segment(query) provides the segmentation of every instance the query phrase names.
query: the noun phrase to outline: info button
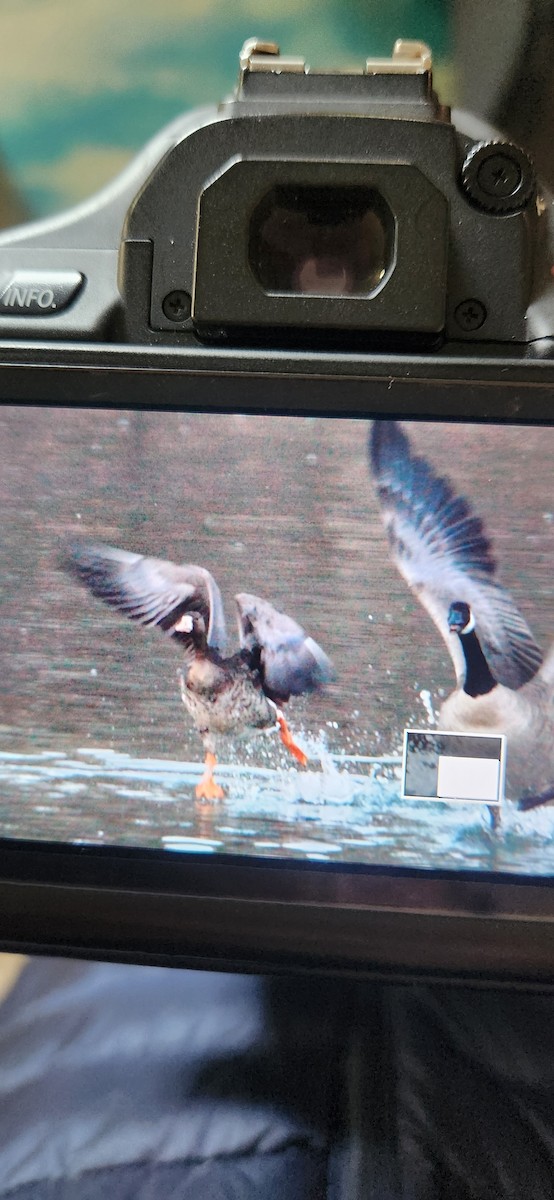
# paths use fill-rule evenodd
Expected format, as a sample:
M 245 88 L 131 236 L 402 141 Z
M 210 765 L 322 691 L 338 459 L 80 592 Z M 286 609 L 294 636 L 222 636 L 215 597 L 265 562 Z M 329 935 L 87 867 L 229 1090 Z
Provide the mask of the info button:
M 84 282 L 84 275 L 74 270 L 32 271 L 23 269 L 14 271 L 0 286 L 0 316 L 47 316 L 65 309 L 74 299 Z

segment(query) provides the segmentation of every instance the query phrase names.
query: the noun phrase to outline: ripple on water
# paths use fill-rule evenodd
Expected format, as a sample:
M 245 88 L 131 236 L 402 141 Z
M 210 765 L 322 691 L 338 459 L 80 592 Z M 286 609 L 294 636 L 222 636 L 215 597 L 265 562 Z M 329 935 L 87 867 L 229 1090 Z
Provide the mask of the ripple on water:
M 210 842 L 204 839 L 196 838 L 173 836 L 163 836 L 161 840 L 164 848 L 173 851 L 190 852 L 209 854 L 215 853 L 218 849 L 222 849 L 222 844 Z
M 302 840 L 288 840 L 281 843 L 283 849 L 310 854 L 316 853 L 333 854 L 340 853 L 342 846 L 339 844 L 334 844 L 315 840 Z
M 182 852 L 286 855 L 391 865 L 498 870 L 554 876 L 554 808 L 538 809 L 524 815 L 508 802 L 503 808 L 500 832 L 491 831 L 488 813 L 471 805 L 404 801 L 398 796 L 397 759 L 357 760 L 353 755 L 338 763 L 322 753 L 323 767 L 320 771 L 221 763 L 217 773 L 227 793 L 222 803 L 198 806 L 193 791 L 203 770 L 203 763 L 133 757 L 107 748 L 88 748 L 70 752 L 43 750 L 34 754 L 0 752 L 1 821 L 5 835 L 52 840 L 64 838 L 78 844 L 115 844 L 161 846 Z

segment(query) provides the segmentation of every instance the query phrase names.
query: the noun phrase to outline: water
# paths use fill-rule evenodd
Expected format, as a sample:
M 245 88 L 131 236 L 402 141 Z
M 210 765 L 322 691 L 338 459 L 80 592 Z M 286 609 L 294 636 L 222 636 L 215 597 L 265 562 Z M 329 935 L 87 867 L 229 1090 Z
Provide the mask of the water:
M 165 847 L 173 852 L 250 853 L 324 860 L 554 874 L 554 809 L 520 814 L 507 803 L 499 833 L 491 834 L 487 812 L 478 806 L 400 801 L 399 760 L 404 726 L 431 727 L 442 699 L 453 687 L 452 663 L 435 629 L 392 565 L 366 461 L 364 422 L 161 413 L 73 412 L 9 408 L 0 410 L 0 826 L 4 836 Z M 324 693 L 292 702 L 287 714 L 294 735 L 314 755 L 307 770 L 298 767 L 273 735 L 223 744 L 217 778 L 227 793 L 220 805 L 197 804 L 193 791 L 202 771 L 202 746 L 181 705 L 176 674 L 181 659 L 173 640 L 131 624 L 90 596 L 63 570 L 63 545 L 77 534 L 140 552 L 199 564 L 213 571 L 224 595 L 233 647 L 233 594 L 246 589 L 265 597 L 294 617 L 319 641 L 336 666 L 337 679 Z M 412 440 L 474 503 L 496 545 L 503 582 L 511 589 L 538 640 L 547 647 L 554 624 L 552 460 L 554 435 L 552 431 L 418 426 Z
M 251 854 L 313 860 L 476 870 L 547 873 L 552 870 L 552 839 L 554 832 L 554 809 L 548 808 L 520 815 L 510 803 L 503 807 L 501 834 L 491 832 L 486 811 L 481 806 L 401 801 L 398 794 L 399 761 L 344 766 L 325 761 L 322 771 L 242 767 L 229 763 L 219 765 L 218 777 L 227 794 L 223 801 L 211 805 L 194 801 L 194 789 L 202 770 L 201 763 L 137 758 L 108 749 L 78 749 L 73 756 L 48 750 L 35 754 L 0 754 L 1 820 L 6 836 L 17 836 L 23 823 L 27 837 L 99 845 L 127 845 L 163 848 L 175 852 Z

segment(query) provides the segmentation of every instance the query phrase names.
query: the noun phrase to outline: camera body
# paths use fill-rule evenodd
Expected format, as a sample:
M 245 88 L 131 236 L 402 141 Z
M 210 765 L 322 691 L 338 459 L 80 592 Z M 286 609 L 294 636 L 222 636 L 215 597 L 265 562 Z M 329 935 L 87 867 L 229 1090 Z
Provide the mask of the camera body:
M 521 149 L 483 130 L 465 129 L 463 117 L 456 124 L 433 92 L 430 53 L 422 43 L 397 42 L 391 60 L 369 60 L 358 73 L 312 72 L 301 59 L 281 57 L 275 45 L 251 41 L 242 49 L 239 88 L 221 105 L 185 115 L 163 131 L 110 187 L 68 214 L 5 233 L 0 240 L 0 338 L 95 342 L 192 349 L 200 346 L 361 350 L 425 351 L 490 346 L 527 347 L 554 337 L 553 223 L 551 198 L 537 183 L 531 161 Z
M 359 73 L 313 72 L 271 44 L 251 41 L 241 51 L 239 89 L 219 106 L 191 113 L 170 124 L 101 194 L 67 214 L 4 233 L 0 239 L 0 450 L 8 484 L 3 491 L 1 698 L 6 700 L 0 763 L 7 812 L 0 849 L 0 943 L 7 948 L 195 965 L 359 972 L 375 975 L 554 982 L 554 907 L 550 809 L 514 818 L 495 833 L 424 799 L 432 793 L 421 788 L 414 804 L 397 790 L 398 732 L 438 679 L 449 682 L 430 626 L 413 619 L 417 604 L 397 586 L 375 493 L 402 496 L 403 477 L 424 487 L 407 505 L 430 533 L 431 550 L 453 547 L 432 525 L 438 512 L 462 518 L 452 553 L 481 585 L 496 570 L 477 510 L 483 507 L 513 545 L 512 581 L 524 580 L 542 638 L 550 636 L 551 439 L 554 331 L 553 204 L 525 152 L 466 116 L 453 119 L 433 94 L 430 53 L 422 43 L 397 42 L 391 60 L 369 60 Z M 228 811 L 194 806 L 195 762 L 184 762 L 181 715 L 157 678 L 156 650 L 140 669 L 131 645 L 59 566 L 59 543 L 85 531 L 121 564 L 146 554 L 150 572 L 186 561 L 218 575 L 242 603 L 268 598 L 297 638 L 304 609 L 317 628 L 300 644 L 327 650 L 339 677 L 321 711 L 338 754 L 334 768 L 299 779 L 263 765 L 229 764 L 229 780 L 241 783 Z M 396 460 L 366 450 L 374 425 L 390 418 Z M 159 805 L 160 742 L 171 725 L 162 798 L 180 781 L 174 805 Z M 541 655 L 517 609 L 507 633 L 528 638 L 535 670 Z M 121 802 L 121 827 L 109 803 L 99 817 L 107 777 Z M 541 805 L 552 783 L 548 756 L 536 789 Z M 241 789 L 256 785 L 259 803 L 240 813 Z M 95 576 L 96 595 L 113 600 L 119 586 Z M 354 798 L 343 828 L 333 804 Z M 137 600 L 139 612 L 153 615 L 151 592 Z M 273 825 L 264 814 L 272 787 L 276 798 Z M 139 805 L 136 823 L 126 826 L 128 804 Z M 454 490 L 443 476 L 458 471 Z

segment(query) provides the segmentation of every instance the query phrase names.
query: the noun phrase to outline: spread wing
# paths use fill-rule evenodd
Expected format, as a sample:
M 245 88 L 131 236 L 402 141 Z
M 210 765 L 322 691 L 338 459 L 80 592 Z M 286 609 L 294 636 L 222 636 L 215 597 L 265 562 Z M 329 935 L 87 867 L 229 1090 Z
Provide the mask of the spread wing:
M 482 523 L 463 496 L 457 495 L 447 479 L 438 475 L 424 458 L 415 455 L 408 439 L 396 421 L 383 419 L 374 422 L 370 438 L 370 461 L 395 564 L 432 618 L 445 641 L 454 663 L 459 685 L 464 680 L 464 660 L 458 638 L 448 630 L 447 616 L 451 602 L 464 601 L 469 605 L 475 620 L 476 632 L 491 672 L 498 682 L 513 689 L 519 688 L 535 675 L 542 663 L 542 654 L 511 596 L 496 580 L 496 562 Z
M 204 620 L 209 644 L 220 651 L 224 651 L 226 638 L 224 615 L 220 592 L 211 574 L 203 568 L 192 565 L 177 565 L 171 562 L 143 556 L 100 544 L 81 542 L 71 547 L 65 564 L 94 595 L 144 626 L 156 626 L 169 634 L 186 641 L 188 636 L 176 628 L 183 613 L 199 612 Z
M 241 647 L 248 653 L 251 663 L 260 669 L 263 688 L 269 698 L 279 703 L 285 703 L 291 696 L 315 691 L 335 677 L 331 661 L 318 644 L 306 634 L 299 624 L 264 600 L 251 594 L 242 593 L 235 596 L 238 612 L 239 635 Z

